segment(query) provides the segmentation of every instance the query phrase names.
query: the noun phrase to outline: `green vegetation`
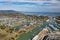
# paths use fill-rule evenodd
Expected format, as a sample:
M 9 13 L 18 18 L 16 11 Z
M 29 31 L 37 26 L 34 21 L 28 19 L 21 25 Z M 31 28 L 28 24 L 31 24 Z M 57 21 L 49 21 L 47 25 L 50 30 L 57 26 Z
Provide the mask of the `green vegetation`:
M 60 20 L 60 16 L 58 16 L 54 17 L 58 20 Z
M 37 27 L 37 26 L 40 25 L 41 23 L 47 20 L 50 18 L 48 16 L 25 15 L 25 14 L 23 14 L 21 12 L 15 12 L 15 11 L 10 12 L 10 11 L 4 11 L 0 13 L 0 30 L 1 32 L 0 33 L 1 36 L 4 33 L 4 35 L 6 35 L 4 38 L 6 38 L 6 40 L 16 40 L 19 36 L 18 35 L 24 34 L 25 33 L 26 34 L 26 33 L 29 33 L 29 34 L 27 34 L 28 35 L 30 34 L 29 32 Z M 17 37 L 15 37 L 17 35 Z M 6 36 L 8 36 L 7 38 Z M 11 37 L 13 37 L 11 38 Z M 2 38 L 3 38 L 3 37 Z M 8 39 L 7 39 L 8 38 Z

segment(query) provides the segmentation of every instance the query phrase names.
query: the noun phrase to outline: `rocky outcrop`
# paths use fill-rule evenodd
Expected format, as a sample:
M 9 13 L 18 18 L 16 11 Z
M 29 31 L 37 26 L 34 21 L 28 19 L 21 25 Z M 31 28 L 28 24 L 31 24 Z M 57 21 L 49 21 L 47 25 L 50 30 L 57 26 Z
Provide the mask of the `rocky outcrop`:
M 49 28 L 44 28 L 39 34 L 35 36 L 32 40 L 60 40 L 60 31 L 50 32 L 51 31 L 47 29 Z

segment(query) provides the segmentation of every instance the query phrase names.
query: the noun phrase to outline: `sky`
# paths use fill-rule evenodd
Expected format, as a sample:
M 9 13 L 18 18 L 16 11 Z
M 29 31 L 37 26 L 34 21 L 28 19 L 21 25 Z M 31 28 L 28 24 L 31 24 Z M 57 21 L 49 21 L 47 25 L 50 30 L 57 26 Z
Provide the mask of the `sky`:
M 1 1 L 19 1 L 17 2 L 22 1 L 47 1 L 45 0 L 0 0 Z M 46 0 L 49 1 L 60 1 L 60 0 Z
M 49 1 L 30 1 L 22 0 L 24 1 L 20 0 L 0 0 L 0 10 L 14 10 L 24 12 L 60 12 L 60 2 L 58 1 L 53 1 L 55 0 Z

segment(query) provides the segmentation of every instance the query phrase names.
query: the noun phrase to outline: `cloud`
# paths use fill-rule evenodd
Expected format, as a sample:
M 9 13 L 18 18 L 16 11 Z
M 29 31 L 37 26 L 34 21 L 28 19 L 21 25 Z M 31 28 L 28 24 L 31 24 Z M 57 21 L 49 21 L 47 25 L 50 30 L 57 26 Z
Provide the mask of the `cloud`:
M 42 3 L 36 2 L 0 2 L 0 10 L 13 10 L 25 12 L 60 12 L 60 3 L 59 2 L 55 3 L 49 2 L 40 2 Z
M 13 1 L 17 2 L 24 1 L 33 1 L 31 0 L 0 0 L 1 1 Z M 41 1 L 39 0 L 32 0 L 35 1 Z

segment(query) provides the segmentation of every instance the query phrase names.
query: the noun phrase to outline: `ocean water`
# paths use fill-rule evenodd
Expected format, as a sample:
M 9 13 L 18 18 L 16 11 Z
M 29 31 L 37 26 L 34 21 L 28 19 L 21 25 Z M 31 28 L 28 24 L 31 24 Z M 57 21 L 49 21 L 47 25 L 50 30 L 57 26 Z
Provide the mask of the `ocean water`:
M 43 16 L 60 16 L 60 12 L 23 12 L 24 14 L 31 15 Z

